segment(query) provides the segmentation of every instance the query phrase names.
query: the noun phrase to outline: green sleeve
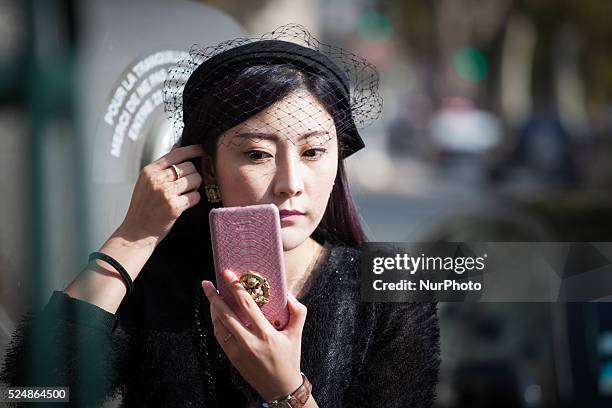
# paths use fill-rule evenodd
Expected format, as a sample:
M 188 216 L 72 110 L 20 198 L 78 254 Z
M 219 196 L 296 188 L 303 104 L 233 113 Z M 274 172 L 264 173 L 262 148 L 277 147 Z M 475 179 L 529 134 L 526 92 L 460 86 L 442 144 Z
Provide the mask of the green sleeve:
M 70 387 L 69 393 L 72 406 L 95 406 L 113 396 L 122 383 L 122 375 L 125 371 L 127 361 L 129 337 L 124 331 L 118 328 L 116 316 L 90 303 L 72 298 L 60 291 L 55 291 L 46 306 L 38 313 L 27 313 L 13 333 L 0 374 L 0 380 L 11 387 L 40 386 L 57 386 Z

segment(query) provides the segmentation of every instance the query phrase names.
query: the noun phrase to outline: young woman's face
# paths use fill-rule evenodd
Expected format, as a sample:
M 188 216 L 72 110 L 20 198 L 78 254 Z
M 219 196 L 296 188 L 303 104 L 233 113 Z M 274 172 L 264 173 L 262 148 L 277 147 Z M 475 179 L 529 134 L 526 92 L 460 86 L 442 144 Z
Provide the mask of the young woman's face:
M 220 190 L 223 205 L 229 207 L 271 203 L 276 205 L 281 212 L 281 233 L 285 251 L 295 248 L 311 235 L 323 217 L 337 172 L 338 150 L 335 125 L 332 118 L 318 101 L 306 90 L 298 90 L 256 115 L 222 134 L 217 145 L 217 157 L 215 169 L 215 178 Z M 303 214 L 285 218 L 282 210 L 297 210 Z

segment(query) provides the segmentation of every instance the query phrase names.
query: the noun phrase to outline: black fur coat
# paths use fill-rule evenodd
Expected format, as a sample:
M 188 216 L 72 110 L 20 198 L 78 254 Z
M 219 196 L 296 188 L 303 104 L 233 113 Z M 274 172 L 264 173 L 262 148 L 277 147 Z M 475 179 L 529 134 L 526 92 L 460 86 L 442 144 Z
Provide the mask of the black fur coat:
M 55 292 L 43 312 L 25 317 L 16 330 L 6 355 L 0 379 L 12 386 L 39 384 L 70 387 L 70 398 L 75 406 L 97 406 L 106 399 L 120 396 L 124 406 L 151 407 L 249 407 L 262 406 L 260 398 L 231 365 L 210 333 L 207 300 L 203 298 L 201 325 L 206 338 L 203 347 L 194 316 L 196 296 L 203 296 L 198 278 L 189 282 L 195 296 L 185 296 L 181 305 L 158 319 L 177 323 L 158 327 L 140 327 L 127 317 L 123 320 L 91 304 L 71 298 L 61 292 Z M 303 334 L 301 368 L 313 384 L 313 395 L 320 407 L 431 407 L 434 400 L 439 367 L 439 333 L 435 303 L 360 303 L 359 250 L 338 245 L 328 247 L 328 257 L 309 279 L 308 288 L 299 300 L 309 308 Z M 42 333 L 42 345 L 37 348 L 30 343 L 35 329 Z M 35 369 L 26 380 L 27 355 L 33 356 Z M 217 403 L 210 402 L 211 395 L 216 395 Z

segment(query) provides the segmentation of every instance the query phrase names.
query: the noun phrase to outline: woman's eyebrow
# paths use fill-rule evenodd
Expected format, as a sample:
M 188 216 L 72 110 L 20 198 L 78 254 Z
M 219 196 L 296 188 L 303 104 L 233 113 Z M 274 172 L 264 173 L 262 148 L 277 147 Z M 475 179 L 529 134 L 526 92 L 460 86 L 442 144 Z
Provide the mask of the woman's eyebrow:
M 278 135 L 270 133 L 250 132 L 244 132 L 235 135 L 234 137 L 239 138 L 258 139 L 262 139 L 275 141 L 278 140 Z M 318 136 L 328 134 L 329 132 L 325 130 L 319 130 L 317 131 L 313 131 L 301 134 L 297 140 L 299 141 L 305 139 L 315 136 Z

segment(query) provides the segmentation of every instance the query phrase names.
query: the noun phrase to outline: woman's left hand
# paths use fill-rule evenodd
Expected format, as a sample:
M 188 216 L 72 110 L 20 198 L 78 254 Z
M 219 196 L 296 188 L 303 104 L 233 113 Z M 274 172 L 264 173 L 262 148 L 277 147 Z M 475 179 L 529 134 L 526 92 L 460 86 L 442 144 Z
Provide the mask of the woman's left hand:
M 277 331 L 265 317 L 260 309 L 233 272 L 226 270 L 223 275 L 225 281 L 240 307 L 251 322 L 250 327 L 246 328 L 219 295 L 212 282 L 206 280 L 202 282 L 203 289 L 211 305 L 211 314 L 215 337 L 230 360 L 242 376 L 260 395 L 265 400 L 270 400 L 277 397 L 290 394 L 302 384 L 300 365 L 302 332 L 308 309 L 292 295 L 288 293 L 288 306 L 290 315 L 288 325 L 281 331 Z

